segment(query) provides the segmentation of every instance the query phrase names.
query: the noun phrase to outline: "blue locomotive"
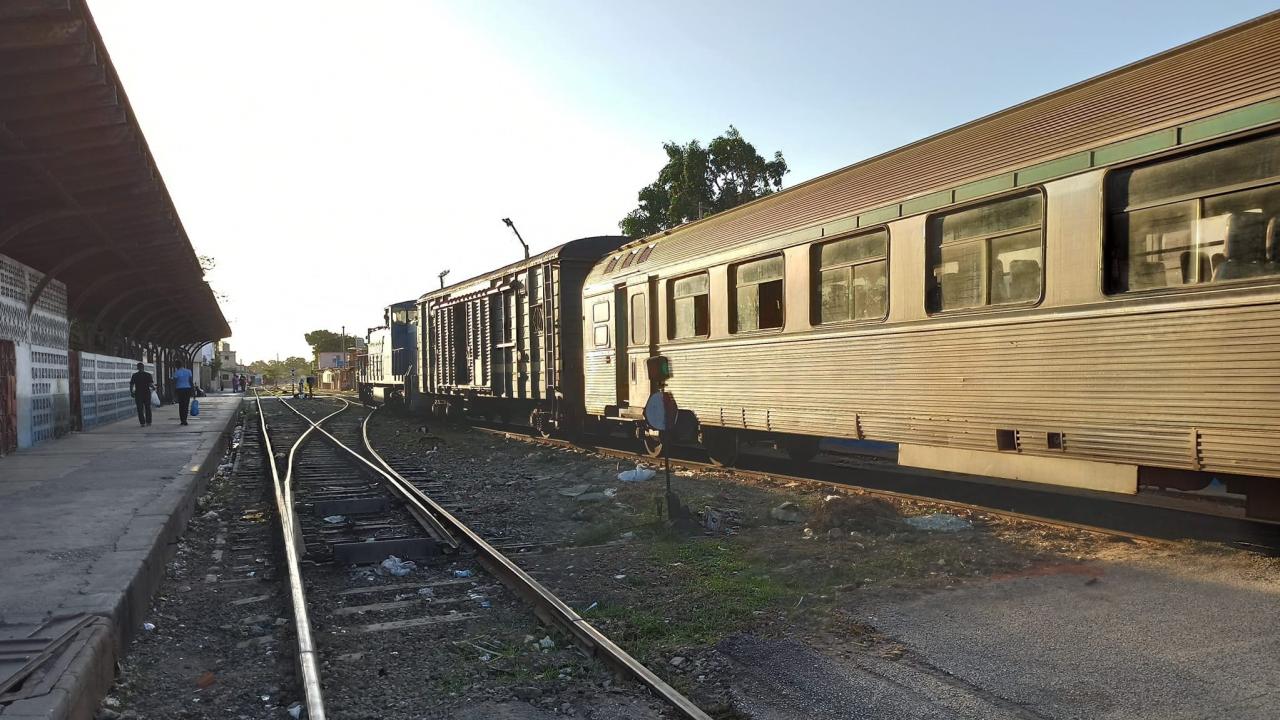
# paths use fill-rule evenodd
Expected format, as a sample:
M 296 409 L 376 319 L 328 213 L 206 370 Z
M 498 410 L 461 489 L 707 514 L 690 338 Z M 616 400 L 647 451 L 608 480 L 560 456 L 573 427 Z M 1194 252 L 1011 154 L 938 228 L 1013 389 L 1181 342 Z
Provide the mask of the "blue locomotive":
M 410 406 L 417 389 L 416 371 L 418 312 L 416 299 L 389 305 L 384 312 L 384 325 L 367 330 L 366 336 L 367 350 L 359 359 L 358 390 L 362 402 L 374 404 L 396 404 Z

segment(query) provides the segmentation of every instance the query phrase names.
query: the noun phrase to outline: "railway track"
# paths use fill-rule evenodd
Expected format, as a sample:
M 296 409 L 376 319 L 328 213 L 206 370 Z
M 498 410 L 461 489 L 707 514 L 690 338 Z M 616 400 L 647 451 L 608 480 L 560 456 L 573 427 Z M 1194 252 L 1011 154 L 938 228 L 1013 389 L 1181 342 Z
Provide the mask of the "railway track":
M 423 472 L 397 472 L 369 442 L 368 421 L 376 413 L 339 397 L 299 401 L 258 395 L 255 399 L 263 449 L 268 461 L 277 513 L 296 640 L 299 674 L 308 718 L 399 715 L 416 717 L 411 678 L 449 667 L 455 645 L 489 648 L 473 641 L 486 623 L 535 618 L 559 631 L 588 656 L 645 687 L 666 704 L 672 716 L 707 720 L 711 717 L 620 648 L 498 550 L 493 544 L 457 519 L 447 506 L 461 503 Z M 418 562 L 404 577 L 379 576 L 367 569 L 390 555 Z M 368 695 L 371 686 L 408 694 L 377 699 L 380 710 L 370 715 Z M 384 567 L 394 575 L 405 567 L 393 562 Z M 414 658 L 407 664 L 389 659 L 398 656 Z
M 1180 499 L 1135 497 L 952 474 L 939 474 L 846 456 L 830 456 L 830 461 L 801 461 L 744 453 L 732 470 L 711 464 L 698 449 L 676 447 L 672 452 L 672 467 L 713 472 L 731 472 L 742 477 L 771 479 L 777 481 L 837 485 L 888 498 L 930 503 L 964 511 L 974 511 L 1055 526 L 1156 543 L 1189 540 L 1217 543 L 1268 555 L 1280 555 L 1280 524 L 1222 513 L 1214 503 Z M 576 440 L 538 437 L 502 426 L 475 421 L 474 428 L 530 443 L 558 447 L 576 447 L 635 462 L 655 463 L 653 456 L 627 448 L 633 441 L 613 436 L 593 436 Z

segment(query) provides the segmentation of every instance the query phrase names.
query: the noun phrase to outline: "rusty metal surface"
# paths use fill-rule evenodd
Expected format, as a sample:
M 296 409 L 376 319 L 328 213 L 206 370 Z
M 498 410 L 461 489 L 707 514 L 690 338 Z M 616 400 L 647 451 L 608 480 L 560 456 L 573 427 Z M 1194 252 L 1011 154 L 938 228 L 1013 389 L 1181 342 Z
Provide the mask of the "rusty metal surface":
M 45 273 L 57 268 L 57 279 L 66 284 L 70 307 L 95 312 L 120 294 L 120 284 L 94 282 L 108 275 L 132 276 L 130 287 L 142 287 L 148 296 L 165 299 L 169 311 L 183 320 L 176 328 L 139 327 L 133 340 L 169 344 L 210 340 L 230 335 L 230 330 L 208 285 L 117 75 L 84 0 L 25 0 L 0 6 L 0 165 L 0 251 Z M 120 303 L 93 324 L 100 329 L 116 328 L 132 306 Z M 37 306 L 47 287 L 23 300 Z
M 421 390 L 427 396 L 467 395 L 500 401 L 512 411 L 528 412 L 534 404 L 554 405 L 556 393 L 572 398 L 581 397 L 582 352 L 579 322 L 582 283 L 594 260 L 625 242 L 621 236 L 601 236 L 571 241 L 539 255 L 423 295 L 419 301 Z

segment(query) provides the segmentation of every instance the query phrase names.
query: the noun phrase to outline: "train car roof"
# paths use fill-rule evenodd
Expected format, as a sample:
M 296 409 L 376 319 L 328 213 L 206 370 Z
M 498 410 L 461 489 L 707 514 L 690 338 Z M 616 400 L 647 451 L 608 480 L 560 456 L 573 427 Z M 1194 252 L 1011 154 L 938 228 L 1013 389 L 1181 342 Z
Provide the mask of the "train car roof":
M 631 239 L 624 236 L 602 235 L 572 240 L 530 257 L 423 294 L 418 298 L 417 302 L 453 294 L 476 284 L 542 264 L 553 259 L 578 259 L 592 261 L 598 260 L 601 256 L 610 253 Z
M 1157 128 L 1169 128 L 1231 108 L 1273 100 L 1280 92 L 1280 11 L 1262 16 L 832 172 L 718 214 L 634 241 L 620 252 L 601 259 L 587 280 L 588 287 L 721 251 L 758 240 L 803 231 L 816 238 L 883 223 L 996 191 L 1023 186 L 1017 175 L 1025 173 L 1027 187 L 1054 177 L 1054 169 L 1067 168 L 1056 177 L 1093 168 L 1095 147 L 1119 147 L 1133 139 L 1137 145 Z M 631 252 L 637 256 L 624 269 L 622 260 Z M 1083 169 L 1075 167 L 1081 155 L 1088 156 Z

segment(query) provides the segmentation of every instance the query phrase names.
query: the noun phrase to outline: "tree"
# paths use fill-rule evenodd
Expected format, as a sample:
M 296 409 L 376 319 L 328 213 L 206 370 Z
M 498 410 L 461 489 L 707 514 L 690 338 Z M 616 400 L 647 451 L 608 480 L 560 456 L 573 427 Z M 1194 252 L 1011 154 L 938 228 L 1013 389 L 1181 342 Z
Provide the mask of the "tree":
M 668 142 L 663 144 L 668 160 L 655 181 L 638 192 L 639 205 L 619 223 L 623 234 L 634 237 L 645 236 L 695 220 L 705 215 L 723 211 L 781 189 L 783 176 L 789 171 L 781 151 L 774 153 L 773 160 L 767 162 L 732 124 L 724 134 L 714 139 L 704 149 L 696 139 L 684 145 Z
M 304 334 L 304 339 L 312 347 L 313 353 L 317 355 L 322 352 L 340 352 L 345 349 L 357 347 L 363 341 L 355 336 L 345 335 L 322 329 L 318 329 Z
M 259 374 L 263 376 L 265 384 L 277 384 L 288 381 L 291 377 L 291 370 L 299 378 L 314 374 L 313 363 L 305 358 L 293 356 L 283 360 L 253 361 L 249 366 L 249 371 L 253 374 Z

